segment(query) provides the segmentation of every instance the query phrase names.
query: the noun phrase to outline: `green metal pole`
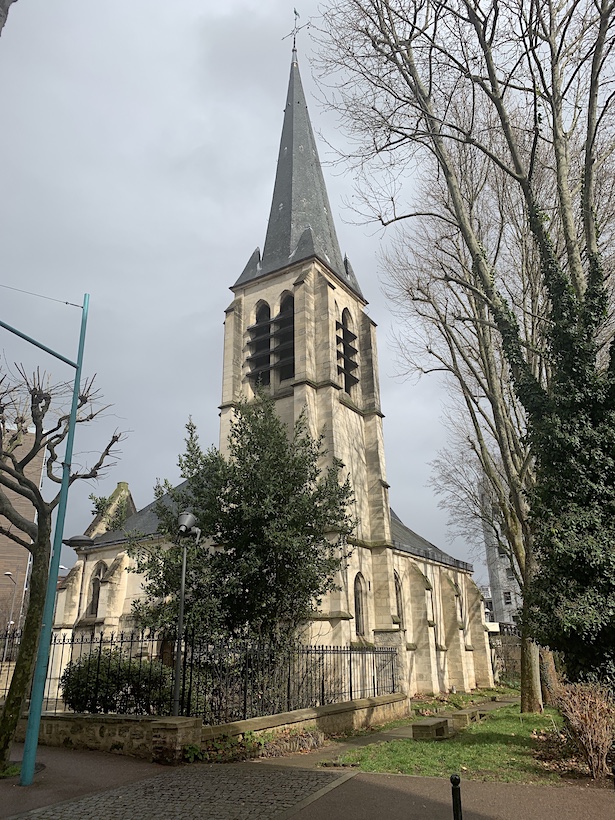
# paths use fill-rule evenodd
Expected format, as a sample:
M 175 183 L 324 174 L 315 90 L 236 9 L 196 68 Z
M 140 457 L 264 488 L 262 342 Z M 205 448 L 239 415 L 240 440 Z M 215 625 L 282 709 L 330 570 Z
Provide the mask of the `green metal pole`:
M 65 452 L 60 497 L 58 508 L 41 631 L 32 688 L 28 721 L 21 769 L 20 784 L 24 786 L 30 785 L 33 781 L 40 724 L 49 656 L 57 583 L 68 494 L 74 436 L 81 379 L 81 375 L 89 301 L 89 294 L 84 294 L 81 327 L 72 401 Z M 64 361 L 69 361 L 49 350 L 47 351 Z

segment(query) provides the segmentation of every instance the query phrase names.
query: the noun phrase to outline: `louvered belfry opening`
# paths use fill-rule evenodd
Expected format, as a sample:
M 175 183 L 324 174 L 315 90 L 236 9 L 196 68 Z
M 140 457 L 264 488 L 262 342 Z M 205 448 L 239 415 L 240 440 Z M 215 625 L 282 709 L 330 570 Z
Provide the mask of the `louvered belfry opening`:
M 273 334 L 276 359 L 274 366 L 277 371 L 280 382 L 293 378 L 295 374 L 294 325 L 294 298 L 290 293 L 282 298 L 280 305 L 280 312 L 275 318 L 275 329 Z
M 271 385 L 271 373 L 276 372 L 279 383 L 293 378 L 295 374 L 294 315 L 294 297 L 288 293 L 282 298 L 279 313 L 272 318 L 268 303 L 261 303 L 256 312 L 256 322 L 248 328 L 249 338 L 249 355 L 247 360 L 250 367 L 249 378 L 255 382 L 265 386 Z
M 271 369 L 271 321 L 270 308 L 267 303 L 261 303 L 256 310 L 256 323 L 248 328 L 249 338 L 248 342 L 250 354 L 247 359 L 250 367 L 249 378 L 262 385 L 266 386 L 270 385 Z
M 352 332 L 350 328 L 351 324 L 351 316 L 347 308 L 342 313 L 341 322 L 336 320 L 337 343 L 338 375 L 343 375 L 344 390 L 347 394 L 351 394 L 352 387 L 357 384 L 359 380 L 356 372 L 358 368 L 358 364 L 356 360 L 358 349 L 354 345 L 357 339 L 357 335 Z

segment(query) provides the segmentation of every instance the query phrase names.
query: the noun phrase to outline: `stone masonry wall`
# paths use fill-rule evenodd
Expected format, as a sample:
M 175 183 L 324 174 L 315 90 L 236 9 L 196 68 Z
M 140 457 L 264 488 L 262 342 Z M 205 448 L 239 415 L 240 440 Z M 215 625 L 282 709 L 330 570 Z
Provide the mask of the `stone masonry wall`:
M 42 716 L 39 740 L 40 745 L 57 746 L 74 749 L 87 749 L 137 757 L 168 765 L 182 763 L 183 750 L 186 746 L 199 745 L 219 736 L 242 736 L 248 732 L 258 733 L 283 731 L 291 727 L 299 729 L 315 726 L 326 734 L 336 734 L 359 729 L 409 716 L 409 702 L 404 694 L 382 696 L 253 719 L 217 726 L 203 726 L 201 718 L 159 718 L 136 716 L 67 714 Z M 25 737 L 26 720 L 21 719 L 15 740 L 22 743 Z

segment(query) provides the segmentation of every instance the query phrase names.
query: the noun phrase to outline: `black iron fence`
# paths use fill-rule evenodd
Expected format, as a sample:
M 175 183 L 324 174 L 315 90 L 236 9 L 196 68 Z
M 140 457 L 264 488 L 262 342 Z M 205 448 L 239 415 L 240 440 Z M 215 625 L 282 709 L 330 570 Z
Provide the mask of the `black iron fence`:
M 304 646 L 280 647 L 236 640 L 222 645 L 193 636 L 182 647 L 181 714 L 202 717 L 206 724 L 215 724 L 397 692 L 395 648 L 371 648 Z M 52 641 L 45 694 L 45 710 L 53 712 L 69 711 L 132 714 L 169 714 L 171 710 L 174 676 L 175 640 L 149 632 L 113 635 L 55 635 Z M 7 693 L 19 646 L 20 633 L 12 632 L 0 637 L 0 699 Z

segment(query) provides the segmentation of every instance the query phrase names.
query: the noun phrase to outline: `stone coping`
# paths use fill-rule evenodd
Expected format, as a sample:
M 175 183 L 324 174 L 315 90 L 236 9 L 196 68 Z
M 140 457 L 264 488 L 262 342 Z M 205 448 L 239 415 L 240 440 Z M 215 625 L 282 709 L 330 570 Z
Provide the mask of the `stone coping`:
M 203 726 L 201 739 L 206 740 L 224 735 L 235 736 L 250 732 L 264 731 L 281 726 L 307 721 L 338 714 L 347 713 L 364 709 L 373 709 L 388 704 L 407 700 L 407 695 L 403 693 L 397 693 L 360 699 L 317 707 L 298 710 L 223 724 L 212 726 Z

